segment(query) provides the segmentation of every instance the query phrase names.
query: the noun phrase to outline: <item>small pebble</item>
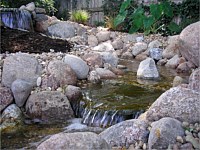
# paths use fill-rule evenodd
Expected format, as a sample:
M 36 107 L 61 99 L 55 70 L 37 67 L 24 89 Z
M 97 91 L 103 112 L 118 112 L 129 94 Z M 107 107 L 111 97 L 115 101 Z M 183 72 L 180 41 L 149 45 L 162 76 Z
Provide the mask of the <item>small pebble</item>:
M 177 136 L 177 139 L 176 137 L 177 142 L 183 143 L 184 142 L 182 137 L 181 136 Z
M 182 125 L 184 127 L 189 127 L 189 123 L 187 122 L 183 122 Z
M 40 77 L 38 77 L 37 80 L 37 86 L 39 87 L 40 86 L 42 82 L 42 78 Z
M 147 149 L 147 145 L 148 144 L 144 143 L 142 148 L 144 149 L 142 150 L 146 150 Z

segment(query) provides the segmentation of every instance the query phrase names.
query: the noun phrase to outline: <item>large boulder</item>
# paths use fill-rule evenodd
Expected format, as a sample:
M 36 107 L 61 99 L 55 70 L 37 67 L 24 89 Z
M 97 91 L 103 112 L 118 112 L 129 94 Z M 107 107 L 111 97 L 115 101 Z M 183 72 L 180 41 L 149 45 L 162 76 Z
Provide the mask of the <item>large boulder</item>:
M 4 132 L 2 131 L 9 132 L 13 132 L 11 131 L 15 130 L 22 124 L 23 120 L 23 116 L 22 112 L 19 107 L 18 108 L 16 104 L 12 104 L 10 105 L 3 111 L 1 115 L 1 119 L 0 132 Z
M 63 22 L 61 21 L 48 27 L 47 31 L 50 36 L 58 37 L 63 38 L 70 38 L 75 36 L 75 30 L 74 26 L 66 22 Z
M 174 35 L 176 36 L 169 36 L 168 39 L 168 44 L 166 48 L 164 50 L 162 54 L 163 55 L 163 59 L 164 58 L 170 59 L 181 52 L 179 52 L 180 47 L 179 44 L 179 40 L 180 36 L 178 35 Z
M 84 61 L 80 58 L 76 56 L 67 54 L 64 58 L 64 63 L 68 64 L 76 74 L 78 79 L 86 79 L 89 72 L 89 68 L 86 62 Z
M 55 61 L 51 61 L 48 65 L 47 69 L 49 73 L 50 74 L 55 77 L 55 79 L 57 83 L 57 85 L 61 86 L 62 87 L 66 86 L 67 85 L 76 85 L 77 81 L 77 78 L 75 73 L 69 65 L 59 60 L 53 60 Z
M 0 105 L 1 103 L 0 108 L 0 112 L 4 109 L 10 104 L 13 102 L 13 97 L 10 89 L 5 87 L 1 87 L 0 85 Z
M 147 130 L 148 125 L 146 122 L 138 119 L 133 119 L 131 120 L 124 121 L 120 123 L 119 123 L 108 128 L 106 130 L 99 134 L 99 136 L 106 140 L 109 145 L 113 146 L 124 147 L 124 146 L 128 147 L 132 144 L 134 144 L 139 141 L 147 142 L 147 138 L 149 133 L 148 128 Z
M 65 90 L 65 94 L 70 102 L 76 101 L 80 99 L 82 96 L 81 88 L 75 86 L 69 85 L 68 85 Z
M 199 93 L 189 89 L 185 88 L 178 86 L 180 87 L 175 87 L 170 89 L 161 95 L 151 106 L 147 112 L 147 120 L 152 121 L 156 121 L 164 117 L 169 117 L 177 119 L 181 121 L 185 121 L 191 123 L 193 123 L 200 122 L 200 110 L 199 108 L 200 104 Z
M 95 70 L 100 77 L 100 79 L 112 79 L 117 77 L 113 72 L 107 69 L 101 68 L 96 68 Z
M 79 132 L 75 133 L 62 133 L 56 134 L 52 136 L 48 139 L 42 143 L 37 147 L 37 150 L 59 150 L 63 149 L 68 150 L 98 150 L 103 149 L 107 150 L 111 149 L 111 148 L 105 140 L 101 138 L 96 134 L 91 132 Z
M 151 124 L 152 128 L 149 135 L 148 142 L 149 149 L 156 149 L 160 150 L 167 149 L 170 144 L 175 144 L 176 142 L 176 137 L 179 136 L 183 136 L 184 134 L 184 130 L 181 125 L 181 122 L 177 120 L 172 118 L 166 117 L 167 118 L 163 118 L 158 121 L 154 122 Z
M 180 37 L 180 48 L 181 46 L 180 52 L 184 58 L 185 57 L 188 61 L 190 61 L 196 65 L 198 67 L 200 66 L 200 62 L 199 57 L 200 59 L 200 54 L 199 50 L 200 48 L 199 44 L 200 38 L 199 39 L 200 31 L 200 21 L 197 22 L 192 24 L 188 26 L 181 32 Z
M 15 80 L 12 84 L 11 87 L 11 88 L 15 101 L 15 102 L 18 107 L 22 107 L 25 103 L 27 99 L 30 94 L 33 87 L 32 86 L 30 83 L 20 79 Z
M 188 88 L 189 88 L 198 92 L 200 92 L 200 68 L 196 69 L 190 76 L 189 79 L 189 83 Z
M 33 119 L 38 119 L 44 122 L 44 123 L 48 123 L 61 122 L 66 121 L 74 116 L 72 109 L 68 100 L 66 96 L 60 92 L 56 91 L 41 91 L 43 92 L 33 93 L 33 94 L 29 96 L 28 101 L 27 99 L 25 110 L 26 108 L 26 113 Z
M 37 78 L 41 75 L 41 66 L 35 58 L 30 56 L 30 55 L 21 53 L 23 54 L 18 54 L 12 55 L 8 57 L 4 60 L 3 70 L 2 79 L 2 84 L 7 87 L 11 87 L 12 82 L 16 80 L 17 79 L 21 79 L 26 81 L 32 83 L 33 86 L 37 86 L 36 85 Z
M 157 79 L 159 78 L 159 74 L 157 70 L 157 68 L 155 64 L 155 62 L 152 58 L 148 58 L 146 59 L 141 62 L 140 63 L 139 67 L 137 71 L 137 76 L 138 78 L 147 79 Z

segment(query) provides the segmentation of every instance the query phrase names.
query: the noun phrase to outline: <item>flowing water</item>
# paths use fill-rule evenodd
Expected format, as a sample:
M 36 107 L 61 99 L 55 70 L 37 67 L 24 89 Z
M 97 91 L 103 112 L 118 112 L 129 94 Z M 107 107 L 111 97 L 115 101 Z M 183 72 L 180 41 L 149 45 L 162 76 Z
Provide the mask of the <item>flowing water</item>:
M 172 86 L 173 79 L 176 74 L 174 70 L 171 70 L 164 67 L 160 67 L 158 68 L 161 75 L 160 79 L 156 81 L 138 80 L 136 76 L 136 72 L 138 68 L 139 62 L 135 61 L 127 61 L 121 60 L 119 63 L 128 67 L 125 71 L 125 75 L 117 79 L 113 80 L 106 80 L 101 83 L 96 85 L 89 83 L 84 84 L 81 86 L 83 94 L 83 98 L 72 105 L 74 111 L 77 117 L 82 118 L 79 123 L 65 123 L 57 125 L 25 125 L 21 130 L 16 133 L 2 134 L 2 144 L 1 142 L 2 149 L 14 149 L 26 147 L 33 149 L 38 143 L 37 142 L 46 137 L 52 134 L 60 132 L 65 131 L 65 129 L 73 129 L 69 132 L 73 132 L 78 129 L 81 131 L 85 131 L 88 126 L 87 130 L 95 132 L 98 130 L 99 131 L 103 128 L 105 128 L 127 119 L 137 118 L 141 112 L 145 111 L 161 94 Z M 102 127 L 101 129 L 98 127 Z
M 7 9 L 3 8 L 5 9 L 1 9 L 1 20 L 5 26 L 13 29 L 19 29 L 33 31 L 33 26 L 31 14 L 26 10 L 13 9 L 5 8 Z

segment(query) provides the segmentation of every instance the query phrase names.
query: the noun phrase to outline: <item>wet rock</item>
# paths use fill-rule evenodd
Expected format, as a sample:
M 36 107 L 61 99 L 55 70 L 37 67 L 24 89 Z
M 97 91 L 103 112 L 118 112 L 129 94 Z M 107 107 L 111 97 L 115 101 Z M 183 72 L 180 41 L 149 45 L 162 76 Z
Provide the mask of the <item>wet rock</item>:
M 183 88 L 179 86 L 180 87 L 175 87 L 170 89 L 161 95 L 151 106 L 147 112 L 147 120 L 151 121 L 155 121 L 161 119 L 159 118 L 167 117 L 171 117 L 177 119 L 181 121 L 185 121 L 191 123 L 195 123 L 200 121 L 199 115 L 200 117 L 200 112 L 199 108 L 200 104 L 199 93 L 189 89 L 185 88 Z
M 64 63 L 68 64 L 76 74 L 78 79 L 86 79 L 89 72 L 89 68 L 86 62 L 84 61 L 80 58 L 76 56 L 67 54 L 64 58 Z
M 187 59 L 187 60 L 192 62 L 193 63 L 198 67 L 199 67 L 199 55 L 200 57 L 199 50 L 199 38 L 200 30 L 199 32 L 200 21 L 197 22 L 192 24 L 191 24 L 188 26 L 181 32 L 180 37 L 180 47 L 181 47 L 180 51 L 181 55 Z
M 96 36 L 92 35 L 89 35 L 88 38 L 88 45 L 93 47 L 98 45 L 98 38 L 97 40 Z
M 2 122 L 0 126 L 0 131 L 2 132 L 4 131 L 7 132 L 5 131 L 9 132 L 15 129 L 21 125 L 23 120 L 23 116 L 21 111 L 19 107 L 18 108 L 16 104 L 12 104 L 8 106 L 3 112 L 1 116 L 1 120 Z
M 146 122 L 138 119 L 134 119 L 125 121 L 119 123 L 108 128 L 106 130 L 99 134 L 99 136 L 106 140 L 109 145 L 113 146 L 124 147 L 124 146 L 128 148 L 131 144 L 135 144 L 137 141 L 141 141 L 146 142 L 149 131 L 147 129 L 148 126 Z
M 97 72 L 97 71 L 94 70 L 90 72 L 88 77 L 88 81 L 92 82 L 93 83 L 99 83 L 101 81 L 101 77 L 100 76 Z
M 150 56 L 152 58 L 155 60 L 161 60 L 162 58 L 162 54 L 163 50 L 159 48 L 153 48 L 149 50 Z
M 98 53 L 88 53 L 90 54 L 85 54 L 82 58 L 86 63 L 87 61 L 87 64 L 91 67 L 96 67 L 94 66 L 102 67 L 103 65 L 103 60 L 100 54 Z
M 186 83 L 184 79 L 182 77 L 178 76 L 176 76 L 173 81 L 173 87 L 175 87 L 184 83 Z
M 189 88 L 198 92 L 200 91 L 200 68 L 196 69 L 190 76 L 189 79 L 189 83 L 188 88 Z
M 95 70 L 100 77 L 100 79 L 112 79 L 117 77 L 113 72 L 107 69 L 101 68 L 96 68 Z
M 108 52 L 113 52 L 114 50 L 114 49 L 110 42 L 106 42 L 99 44 L 99 45 L 94 47 L 93 49 L 94 51 L 105 52 L 105 51 Z
M 0 105 L 1 103 L 0 108 L 0 112 L 4 109 L 10 104 L 13 102 L 13 97 L 10 89 L 5 87 L 0 86 Z
M 115 50 L 122 49 L 123 48 L 123 44 L 124 44 L 121 39 L 117 38 L 119 39 L 115 39 L 112 43 L 112 45 Z
M 76 133 L 62 133 L 56 134 L 52 136 L 48 139 L 42 143 L 37 147 L 37 150 L 57 149 L 73 150 L 71 149 L 78 150 L 80 149 L 85 150 L 104 149 L 108 150 L 111 149 L 107 142 L 96 134 L 91 132 L 78 132 Z
M 169 36 L 168 39 L 168 45 L 164 50 L 162 54 L 164 59 L 165 58 L 170 59 L 176 55 L 179 54 L 179 48 L 180 50 L 179 41 L 180 36 L 178 35 L 174 35 L 176 36 Z
M 30 83 L 20 79 L 15 80 L 12 84 L 11 87 L 11 88 L 15 101 L 15 102 L 18 107 L 22 107 L 25 103 L 27 99 L 30 94 L 33 87 L 32 86 Z
M 66 22 L 63 22 L 61 21 L 48 27 L 48 31 L 47 31 L 50 36 L 64 38 L 70 38 L 75 36 L 75 30 L 74 26 Z
M 152 128 L 149 135 L 148 143 L 149 149 L 158 149 L 162 150 L 163 149 L 167 149 L 168 145 L 171 144 L 175 144 L 176 142 L 176 137 L 178 136 L 182 136 L 184 135 L 184 131 L 182 127 L 181 126 L 181 122 L 177 120 L 172 118 L 166 117 L 167 118 L 163 118 L 158 121 L 154 122 L 151 124 Z
M 143 61 L 141 62 L 140 63 L 139 67 L 137 71 L 137 76 L 138 78 L 147 79 L 155 79 L 159 78 L 159 74 L 156 67 L 154 60 L 152 58 L 148 58 Z
M 66 96 L 60 92 L 56 91 L 41 91 L 43 92 L 34 93 L 30 95 L 27 101 L 25 109 L 26 109 L 26 113 L 33 119 L 38 119 L 44 122 L 45 123 L 50 123 L 61 122 L 66 121 L 74 116 L 72 109 L 68 100 Z
M 101 52 L 100 55 L 102 56 L 104 64 L 105 63 L 107 63 L 114 67 L 117 67 L 119 59 L 118 58 L 116 54 L 115 53 L 107 52 Z
M 27 54 L 23 54 L 22 52 L 22 54 L 18 54 L 12 55 L 8 57 L 4 60 L 3 70 L 2 77 L 2 84 L 7 87 L 11 87 L 12 82 L 16 80 L 17 79 L 21 79 L 31 83 L 34 86 L 36 86 L 36 81 L 39 76 L 40 76 L 41 72 L 41 67 L 36 59 Z
M 69 85 L 68 85 L 65 90 L 65 94 L 70 102 L 76 101 L 80 99 L 82 97 L 82 93 L 80 88 L 75 86 Z
M 170 59 L 165 65 L 167 67 L 173 68 L 174 69 L 178 66 L 179 62 L 179 57 L 180 56 L 176 55 Z
M 75 73 L 69 65 L 59 60 L 56 60 L 49 62 L 47 69 L 49 74 L 53 76 L 54 76 L 56 81 L 59 86 L 63 87 L 67 85 L 76 85 L 77 81 L 77 78 Z
M 97 33 L 96 36 L 99 42 L 99 43 L 104 42 L 110 39 L 110 32 L 108 31 L 101 31 Z
M 147 44 L 143 42 L 138 42 L 140 43 L 136 43 L 132 48 L 132 55 L 135 56 L 136 56 L 147 49 Z

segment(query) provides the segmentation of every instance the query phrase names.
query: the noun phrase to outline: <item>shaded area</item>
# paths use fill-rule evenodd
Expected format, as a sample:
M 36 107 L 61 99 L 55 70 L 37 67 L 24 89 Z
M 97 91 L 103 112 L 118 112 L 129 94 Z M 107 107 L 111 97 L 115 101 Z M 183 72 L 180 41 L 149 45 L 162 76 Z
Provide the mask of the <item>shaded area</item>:
M 50 49 L 53 49 L 55 53 L 56 52 L 68 52 L 71 50 L 72 46 L 73 45 L 69 42 L 65 40 L 59 39 L 53 39 L 49 37 L 45 36 L 42 35 L 36 32 L 30 32 L 18 30 L 2 27 L 1 28 L 1 44 L 0 42 L 1 48 L 1 53 L 5 53 L 7 51 L 11 53 L 14 53 L 19 51 L 24 52 L 35 53 L 50 52 Z

